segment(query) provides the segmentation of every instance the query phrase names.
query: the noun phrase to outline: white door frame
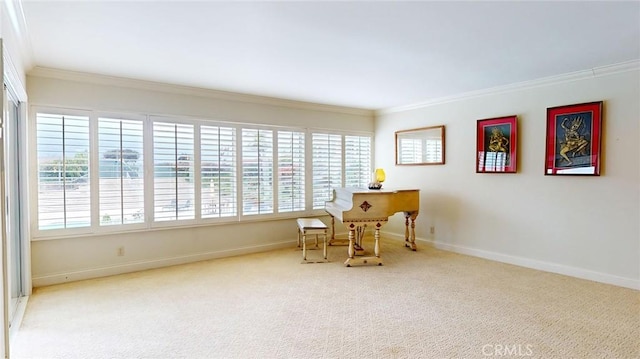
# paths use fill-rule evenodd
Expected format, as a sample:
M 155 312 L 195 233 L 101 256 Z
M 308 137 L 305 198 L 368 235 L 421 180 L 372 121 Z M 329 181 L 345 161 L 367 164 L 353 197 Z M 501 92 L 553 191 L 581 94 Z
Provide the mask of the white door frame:
M 26 190 L 28 183 L 27 143 L 26 122 L 27 114 L 26 109 L 27 97 L 26 90 L 4 46 L 2 38 L 0 38 L 0 75 L 2 87 L 2 101 L 0 101 L 0 242 L 0 268 L 2 272 L 2 289 L 0 297 L 0 323 L 0 355 L 4 358 L 10 357 L 9 303 L 10 297 L 9 291 L 8 248 L 6 234 L 6 210 L 5 183 L 6 179 L 4 157 L 4 133 L 7 115 L 7 91 L 11 91 L 18 102 L 19 119 L 22 123 L 18 127 L 18 151 L 22 156 L 23 160 L 18 163 L 22 176 L 19 180 L 20 187 L 26 189 L 20 193 L 18 200 L 22 205 L 20 210 L 22 239 L 21 250 L 22 273 L 21 277 L 24 300 L 20 300 L 14 322 L 14 328 L 18 327 L 25 309 L 27 300 L 32 291 L 30 256 L 30 234 L 29 230 L 28 195 Z

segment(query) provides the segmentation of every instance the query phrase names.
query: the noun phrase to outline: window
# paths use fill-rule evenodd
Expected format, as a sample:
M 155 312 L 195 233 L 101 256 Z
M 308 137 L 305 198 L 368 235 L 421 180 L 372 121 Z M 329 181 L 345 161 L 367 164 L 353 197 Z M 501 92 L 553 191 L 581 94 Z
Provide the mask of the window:
M 143 154 L 143 122 L 139 121 L 107 118 L 98 119 L 99 163 L 99 205 L 100 225 L 106 226 L 111 225 L 118 225 L 144 222 L 144 177 Z
M 195 219 L 194 206 L 194 174 L 193 167 L 194 145 L 194 126 L 185 124 L 158 122 L 153 122 L 154 190 L 154 217 L 156 221 Z
M 317 133 L 312 133 L 312 146 L 313 200 L 313 209 L 323 209 L 326 201 L 331 200 L 333 188 L 342 186 L 342 136 L 337 134 Z
M 237 215 L 236 162 L 236 132 L 234 128 L 226 127 L 207 126 L 203 125 L 200 129 L 201 137 L 200 143 L 201 155 L 201 212 L 202 218 L 232 217 Z
M 369 183 L 372 179 L 372 169 L 371 165 L 372 161 L 371 154 L 371 137 L 363 136 L 347 136 L 345 138 L 345 187 L 352 187 L 367 188 Z
M 372 138 L 368 136 L 344 135 L 324 133 L 312 133 L 312 139 L 313 209 L 323 209 L 326 201 L 332 200 L 333 188 L 343 187 L 343 177 L 345 187 L 353 187 L 366 188 L 372 176 Z
M 283 131 L 278 131 L 278 212 L 282 213 L 286 212 L 301 211 L 305 210 L 305 132 Z
M 36 130 L 38 181 L 38 229 L 42 230 L 87 227 L 91 225 L 91 210 L 90 196 L 91 190 L 89 174 L 89 148 L 89 118 L 85 116 L 67 116 L 63 115 L 39 113 L 36 118 Z
M 94 111 L 35 110 L 35 131 L 37 174 L 37 206 L 33 206 L 34 236 L 39 237 L 112 232 L 136 229 L 246 220 L 250 217 L 268 218 L 306 215 L 324 209 L 325 202 L 332 199 L 333 188 L 344 186 L 365 187 L 370 180 L 372 169 L 372 136 L 270 126 L 218 123 L 204 120 L 174 119 L 159 116 L 105 115 Z
M 274 202 L 273 189 L 273 152 L 274 148 L 273 143 L 273 131 L 269 130 L 255 129 L 242 129 L 242 191 L 243 215 L 269 214 L 273 212 Z

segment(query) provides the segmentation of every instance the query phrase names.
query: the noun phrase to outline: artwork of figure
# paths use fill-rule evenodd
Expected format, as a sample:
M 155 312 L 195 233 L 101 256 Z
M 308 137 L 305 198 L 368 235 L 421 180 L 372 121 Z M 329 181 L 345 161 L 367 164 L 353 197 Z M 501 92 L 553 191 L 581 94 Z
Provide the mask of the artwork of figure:
M 509 140 L 502 132 L 499 127 L 493 127 L 491 130 L 491 136 L 490 134 L 488 149 L 492 152 L 503 152 L 508 153 L 508 148 Z
M 545 175 L 600 175 L 602 128 L 602 115 L 603 101 L 553 107 L 547 108 L 547 123 L 545 157 Z
M 581 156 L 587 155 L 587 153 L 589 142 L 586 138 L 590 134 L 584 133 L 582 117 L 578 116 L 571 120 L 566 116 L 562 121 L 561 126 L 564 131 L 564 139 L 559 143 L 560 147 L 559 153 L 565 161 L 567 165 L 572 165 L 573 163 L 569 156 L 574 157 L 578 154 Z
M 502 122 L 503 119 L 494 120 L 490 119 L 493 123 L 485 125 L 481 125 L 482 135 L 477 137 L 483 142 L 478 144 L 479 154 L 478 164 L 481 172 L 505 172 L 508 166 L 510 171 L 515 171 L 511 164 L 514 148 L 512 147 L 515 142 L 513 142 L 514 136 L 512 131 L 514 124 Z

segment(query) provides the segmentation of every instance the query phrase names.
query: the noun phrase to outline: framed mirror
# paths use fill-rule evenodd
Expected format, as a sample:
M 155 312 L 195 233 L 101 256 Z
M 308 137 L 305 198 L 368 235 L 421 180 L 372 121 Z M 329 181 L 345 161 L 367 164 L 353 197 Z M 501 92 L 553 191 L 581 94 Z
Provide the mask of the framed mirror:
M 445 125 L 436 126 L 405 130 L 395 132 L 396 165 L 441 165 L 445 164 Z

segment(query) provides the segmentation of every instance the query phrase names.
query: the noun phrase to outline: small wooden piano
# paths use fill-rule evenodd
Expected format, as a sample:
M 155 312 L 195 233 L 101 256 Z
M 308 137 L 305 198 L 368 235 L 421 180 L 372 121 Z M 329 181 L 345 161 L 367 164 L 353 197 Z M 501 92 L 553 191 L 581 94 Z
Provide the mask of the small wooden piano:
M 335 188 L 333 192 L 333 200 L 325 202 L 325 210 L 331 217 L 331 239 L 328 244 L 333 244 L 337 241 L 335 237 L 335 218 L 340 221 L 349 229 L 348 240 L 348 257 L 344 265 L 349 266 L 361 264 L 382 265 L 383 263 L 380 257 L 380 228 L 388 221 L 388 217 L 398 212 L 403 212 L 405 216 L 405 246 L 415 251 L 415 220 L 419 212 L 419 189 L 402 189 L 390 190 L 386 189 L 374 190 L 355 188 Z M 362 246 L 363 231 L 368 224 L 374 227 L 374 256 L 355 256 L 364 253 Z

